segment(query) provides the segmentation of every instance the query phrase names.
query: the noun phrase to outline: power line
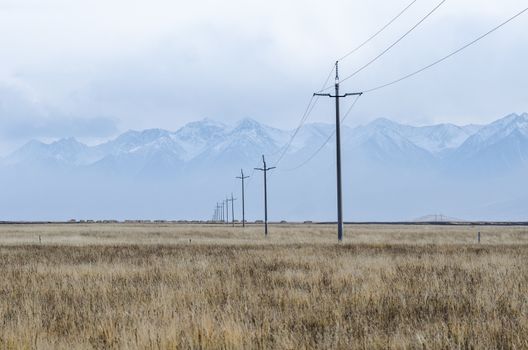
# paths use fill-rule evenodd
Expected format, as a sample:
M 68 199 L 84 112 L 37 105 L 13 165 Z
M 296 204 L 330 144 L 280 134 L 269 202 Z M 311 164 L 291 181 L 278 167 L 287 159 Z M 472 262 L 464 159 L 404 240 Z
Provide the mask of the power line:
M 449 54 L 418 70 L 393 81 L 364 91 L 364 93 L 372 92 L 395 84 L 409 78 L 422 72 L 446 60 L 483 39 L 515 19 L 523 14 L 528 11 L 528 7 L 512 16 L 508 19 L 477 38 Z M 331 140 L 334 135 L 333 131 L 322 145 L 305 161 L 296 167 L 283 170 L 289 171 L 293 171 L 298 169 L 305 165 L 313 159 L 326 145 Z M 343 120 L 347 117 L 359 99 L 359 95 L 349 109 L 343 118 Z
M 379 35 L 407 11 L 417 0 L 414 0 L 409 4 L 399 13 L 386 24 L 379 30 L 358 46 L 344 55 L 344 56 L 338 59 L 338 61 L 341 61 L 345 59 L 353 54 L 359 50 L 368 43 Z
M 366 93 L 372 92 L 395 84 L 412 77 L 442 62 L 457 54 L 462 51 L 478 42 L 499 29 L 523 14 L 528 11 L 528 7 L 513 16 L 508 19 L 479 37 L 464 45 L 458 49 L 426 66 L 425 66 L 420 69 L 395 80 L 378 86 L 364 91 Z
M 276 167 L 282 160 L 298 133 L 313 110 L 317 102 L 318 102 L 319 96 L 312 95 L 303 115 L 299 123 L 299 124 L 290 138 L 278 159 L 275 163 Z M 323 88 L 327 84 L 330 79 L 335 69 L 333 65 L 332 68 L 322 86 Z
M 307 164 L 320 153 L 325 146 L 329 143 L 335 134 L 335 130 L 334 129 L 322 145 L 308 158 L 305 161 L 298 165 L 292 168 L 284 169 L 283 170 L 288 172 L 297 170 Z M 341 122 L 345 122 L 344 121 L 350 113 L 358 101 L 361 96 L 362 95 L 357 95 L 355 100 L 354 100 L 352 104 L 343 117 L 341 121 Z
M 418 22 L 405 33 L 401 36 L 393 43 L 379 54 L 348 76 L 340 81 L 343 82 L 350 79 L 358 74 L 375 62 L 389 51 L 406 37 L 424 22 L 428 18 L 439 8 L 448 0 L 442 0 L 429 12 Z M 320 92 L 325 91 L 333 87 L 331 85 L 326 87 L 319 91 Z
M 253 178 L 254 172 L 255 174 L 255 170 L 254 167 L 249 176 L 249 179 L 246 184 L 246 188 L 248 188 Z
M 275 165 L 278 166 L 281 161 L 286 154 L 292 143 L 295 138 L 314 108 L 319 99 L 319 96 L 312 95 L 307 106 L 298 126 L 292 135 L 290 139 L 284 148 Z M 407 5 L 404 9 L 393 18 L 379 30 L 358 46 L 344 55 L 344 56 L 338 60 L 342 60 L 350 56 L 359 50 L 379 35 L 407 11 L 417 0 L 413 0 L 412 2 Z M 334 65 L 325 81 L 322 85 L 321 91 L 326 90 L 326 86 L 331 77 L 334 70 Z M 422 21 L 426 19 L 424 18 Z

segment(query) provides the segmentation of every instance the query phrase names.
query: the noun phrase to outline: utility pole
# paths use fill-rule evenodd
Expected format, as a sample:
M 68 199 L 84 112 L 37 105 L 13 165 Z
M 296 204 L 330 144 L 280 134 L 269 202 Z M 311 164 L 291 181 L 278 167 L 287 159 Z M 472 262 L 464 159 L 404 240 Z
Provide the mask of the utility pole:
M 234 228 L 235 224 L 234 219 L 235 221 L 234 214 L 234 201 L 237 200 L 237 199 L 233 197 L 233 193 L 231 193 L 231 199 L 227 200 L 230 201 L 231 201 L 231 205 L 232 221 L 232 225 Z
M 263 168 L 253 168 L 256 170 L 262 171 L 264 176 L 264 197 L 265 217 L 265 236 L 269 235 L 268 234 L 268 223 L 267 202 L 267 171 L 275 169 L 277 167 L 267 167 L 264 155 L 262 155 L 263 164 Z
M 226 214 L 225 223 L 229 224 L 229 199 L 227 196 L 225 201 L 226 209 Z
M 244 182 L 245 184 L 245 179 L 249 178 L 249 176 L 244 176 L 243 169 L 241 169 L 241 176 L 236 178 L 241 180 L 242 186 L 242 226 L 245 227 L 245 192 L 244 194 L 245 189 L 244 189 L 245 187 Z
M 336 62 L 335 67 L 336 71 L 335 86 L 335 95 L 315 93 L 314 96 L 325 96 L 335 98 L 336 108 L 336 138 L 337 182 L 337 205 L 338 227 L 338 241 L 341 242 L 343 238 L 343 221 L 342 198 L 342 186 L 341 163 L 341 141 L 340 118 L 339 99 L 349 96 L 358 96 L 362 95 L 362 92 L 354 93 L 346 93 L 343 95 L 339 95 L 339 79 L 338 62 Z
M 224 222 L 225 212 L 225 207 L 223 199 L 222 201 L 221 217 L 222 220 L 220 221 Z
M 221 221 L 220 220 L 221 214 L 220 206 L 218 202 L 217 203 L 217 222 Z

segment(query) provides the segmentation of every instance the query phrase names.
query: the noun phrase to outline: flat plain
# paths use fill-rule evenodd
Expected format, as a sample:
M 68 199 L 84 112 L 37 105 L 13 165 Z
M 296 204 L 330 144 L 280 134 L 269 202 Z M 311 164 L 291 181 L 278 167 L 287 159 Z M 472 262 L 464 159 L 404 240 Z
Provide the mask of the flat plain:
M 28 224 L 0 226 L 0 349 L 241 349 L 264 348 L 297 349 L 446 348 L 519 349 L 528 348 L 528 227 L 513 226 L 373 225 L 346 225 L 345 242 L 337 245 L 335 227 L 328 225 L 271 225 L 269 237 L 264 237 L 261 226 L 251 225 L 245 228 L 221 225 L 135 224 Z M 481 244 L 475 241 L 480 230 Z

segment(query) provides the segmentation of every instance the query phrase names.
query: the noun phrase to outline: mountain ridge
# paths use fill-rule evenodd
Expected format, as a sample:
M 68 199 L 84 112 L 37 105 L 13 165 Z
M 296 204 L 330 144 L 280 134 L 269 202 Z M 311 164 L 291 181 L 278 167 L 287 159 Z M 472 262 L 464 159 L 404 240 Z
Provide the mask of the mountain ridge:
M 156 128 L 141 130 L 129 130 L 110 140 L 94 146 L 88 146 L 72 138 L 65 138 L 49 143 L 32 140 L 6 157 L 7 163 L 40 162 L 53 161 L 72 166 L 90 165 L 109 157 L 128 157 L 169 156 L 184 163 L 200 160 L 206 161 L 214 158 L 239 157 L 242 163 L 259 154 L 270 155 L 279 151 L 288 141 L 292 131 L 279 129 L 260 123 L 253 119 L 245 118 L 231 126 L 209 119 L 204 119 L 189 123 L 174 131 Z M 458 126 L 450 123 L 422 126 L 414 126 L 398 123 L 385 118 L 379 118 L 367 124 L 352 128 L 343 126 L 343 145 L 352 149 L 369 148 L 372 157 L 382 161 L 392 158 L 396 161 L 405 161 L 407 155 L 413 154 L 419 158 L 441 159 L 447 155 L 452 159 L 464 160 L 475 156 L 501 140 L 516 136 L 518 144 L 523 144 L 523 138 L 528 139 L 528 113 L 512 114 L 486 125 L 476 125 Z M 316 148 L 323 143 L 333 129 L 332 124 L 310 123 L 301 128 L 286 156 L 305 153 Z M 525 155 L 522 151 L 521 158 L 526 159 Z
M 161 129 L 131 130 L 98 145 L 88 146 L 73 138 L 66 138 L 47 143 L 33 140 L 18 149 L 0 163 L 0 182 L 9 201 L 0 202 L 0 214 L 9 219 L 68 219 L 73 217 L 130 218 L 205 218 L 210 214 L 204 204 L 213 204 L 232 192 L 239 197 L 240 183 L 235 179 L 242 169 L 250 178 L 247 183 L 246 200 L 248 217 L 258 218 L 262 208 L 262 174 L 251 170 L 262 165 L 261 155 L 265 154 L 268 166 L 278 166 L 268 176 L 270 219 L 329 221 L 334 219 L 335 189 L 335 146 L 333 138 L 321 148 L 335 129 L 332 124 L 310 123 L 300 129 L 281 162 L 276 164 L 293 131 L 274 128 L 247 118 L 231 125 L 205 119 L 187 124 L 175 131 Z M 528 172 L 528 113 L 509 115 L 487 125 L 458 126 L 450 124 L 416 127 L 381 119 L 353 128 L 343 125 L 342 132 L 343 186 L 345 205 L 345 218 L 350 221 L 398 221 L 421 217 L 428 213 L 445 213 L 470 220 L 522 220 L 524 212 L 528 213 L 528 202 L 512 211 L 512 203 L 524 203 L 517 198 L 528 198 L 528 191 L 523 184 Z

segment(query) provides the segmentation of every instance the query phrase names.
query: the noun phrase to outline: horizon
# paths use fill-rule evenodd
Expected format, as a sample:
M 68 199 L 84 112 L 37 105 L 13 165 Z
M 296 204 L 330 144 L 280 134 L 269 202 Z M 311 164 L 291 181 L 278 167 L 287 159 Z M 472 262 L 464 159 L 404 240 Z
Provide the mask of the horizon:
M 262 178 L 250 170 L 261 165 L 263 153 L 270 165 L 278 168 L 270 174 L 270 221 L 332 221 L 335 214 L 333 210 L 335 162 L 335 146 L 332 139 L 333 125 L 317 123 L 303 126 L 288 150 L 292 132 L 268 127 L 255 121 L 236 127 L 206 127 L 220 124 L 209 120 L 204 124 L 193 122 L 194 128 L 173 132 L 158 129 L 129 133 L 92 147 L 76 143 L 72 139 L 50 144 L 35 143 L 21 148 L 0 162 L 0 180 L 10 201 L 0 204 L 3 218 L 15 220 L 68 220 L 72 218 L 103 219 L 207 219 L 210 211 L 203 203 L 212 203 L 231 191 L 238 199 L 240 191 L 236 178 L 241 168 L 251 177 L 253 184 L 246 189 L 246 207 L 248 220 L 261 219 Z M 511 114 L 479 128 L 437 125 L 432 127 L 413 127 L 383 119 L 362 127 L 342 129 L 345 221 L 409 221 L 435 212 L 469 221 L 522 221 L 528 208 L 528 191 L 521 185 L 528 168 L 528 114 Z M 186 198 L 185 205 L 178 205 L 173 198 Z

